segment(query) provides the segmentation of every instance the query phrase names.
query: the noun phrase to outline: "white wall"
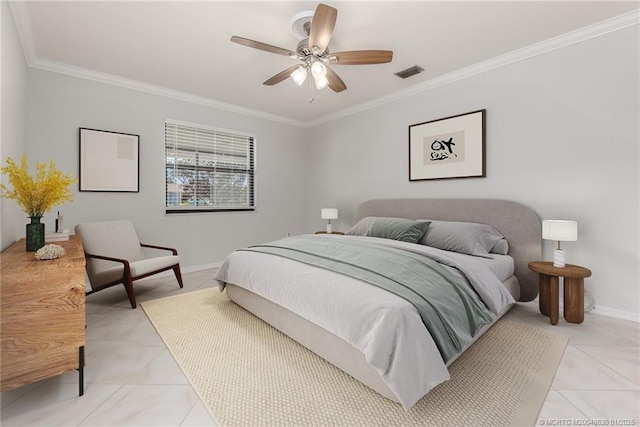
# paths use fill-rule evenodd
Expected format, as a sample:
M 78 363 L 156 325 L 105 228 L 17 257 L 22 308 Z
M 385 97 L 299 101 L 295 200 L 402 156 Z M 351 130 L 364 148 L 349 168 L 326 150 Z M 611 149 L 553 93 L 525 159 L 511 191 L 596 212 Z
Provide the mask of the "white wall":
M 491 198 L 515 200 L 532 208 L 544 219 L 573 219 L 579 222 L 579 241 L 563 243 L 569 262 L 589 267 L 594 275 L 584 282 L 601 312 L 636 319 L 640 319 L 639 154 L 639 36 L 638 25 L 579 43 L 315 127 L 310 133 L 309 157 L 314 159 L 309 190 L 309 218 L 317 218 L 321 207 L 340 208 L 340 216 L 333 228 L 344 230 L 352 224 L 355 207 L 366 199 L 400 197 Z M 486 142 L 487 178 L 408 182 L 408 125 L 485 108 L 487 112 Z M 543 249 L 544 259 L 552 259 L 552 242 L 545 242 Z
M 1 112 L 0 125 L 1 131 L 0 158 L 2 162 L 2 166 L 6 166 L 6 157 L 11 157 L 19 161 L 25 149 L 26 95 L 27 68 L 22 49 L 7 1 L 0 1 L 0 12 L 2 25 L 1 32 Z M 0 215 L 2 219 L 0 229 L 0 250 L 3 250 L 17 239 L 24 236 L 25 215 L 14 201 L 0 198 Z M 1 183 L 9 187 L 7 177 L 3 174 Z
M 305 129 L 50 72 L 26 68 L 7 3 L 2 1 L 2 157 L 19 157 L 26 148 L 31 162 L 54 159 L 61 170 L 78 173 L 78 127 L 85 127 L 139 134 L 141 138 L 141 191 L 137 194 L 78 192 L 75 185 L 75 201 L 62 207 L 69 228 L 78 222 L 127 217 L 134 221 L 143 240 L 179 247 L 186 267 L 217 263 L 236 247 L 323 228 L 318 209 L 331 206 L 341 209 L 334 229 L 350 227 L 357 204 L 371 198 L 407 197 L 498 198 L 518 201 L 535 209 L 543 219 L 573 218 L 579 222 L 579 242 L 565 242 L 569 262 L 585 265 L 594 273 L 585 283 L 601 313 L 637 319 L 640 312 L 639 167 L 638 26 L 624 29 L 309 129 Z M 218 213 L 168 216 L 164 214 L 163 121 L 167 117 L 258 134 L 258 213 Z M 408 125 L 483 108 L 487 109 L 487 178 L 408 182 Z M 2 202 L 2 248 L 23 235 L 26 218 L 12 200 Z M 544 259 L 551 259 L 552 242 L 544 244 Z M 54 212 L 46 216 L 47 227 L 53 227 Z
M 176 247 L 183 258 L 183 268 L 208 265 L 220 262 L 232 251 L 239 247 L 283 237 L 289 232 L 298 233 L 303 231 L 304 218 L 298 214 L 305 209 L 306 201 L 305 158 L 304 129 L 146 93 L 37 69 L 29 69 L 28 81 L 27 149 L 31 162 L 53 159 L 60 170 L 78 175 L 78 128 L 83 127 L 136 134 L 140 135 L 140 193 L 79 192 L 77 184 L 73 186 L 74 201 L 59 208 L 65 217 L 65 227 L 71 228 L 80 222 L 128 218 L 133 220 L 141 239 L 146 242 Z M 170 118 L 257 134 L 257 212 L 178 214 L 166 215 L 164 207 L 165 187 L 164 156 L 164 118 Z M 47 229 L 53 227 L 55 210 L 44 216 Z

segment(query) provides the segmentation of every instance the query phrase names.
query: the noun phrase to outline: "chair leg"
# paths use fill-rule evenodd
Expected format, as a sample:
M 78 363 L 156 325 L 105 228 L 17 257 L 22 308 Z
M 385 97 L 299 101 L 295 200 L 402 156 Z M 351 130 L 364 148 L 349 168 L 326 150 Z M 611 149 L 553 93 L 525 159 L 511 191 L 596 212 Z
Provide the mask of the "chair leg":
M 174 273 L 179 284 L 180 288 L 183 288 L 183 284 L 180 267 L 178 263 L 173 269 Z
M 132 307 L 133 310 L 137 307 L 133 285 L 133 282 L 130 276 L 125 276 L 123 282 L 126 291 Z

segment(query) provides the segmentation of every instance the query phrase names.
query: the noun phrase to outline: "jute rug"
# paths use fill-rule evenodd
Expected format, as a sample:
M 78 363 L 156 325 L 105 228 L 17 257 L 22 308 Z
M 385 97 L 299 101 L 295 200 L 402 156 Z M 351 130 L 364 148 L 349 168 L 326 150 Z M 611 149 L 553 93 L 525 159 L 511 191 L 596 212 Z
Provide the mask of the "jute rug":
M 450 366 L 451 379 L 432 390 L 406 413 L 400 405 L 381 396 L 232 302 L 215 288 L 141 303 L 147 315 L 215 419 L 222 425 L 368 425 L 418 425 L 493 426 L 534 425 L 567 342 L 566 338 L 551 332 L 502 319 Z

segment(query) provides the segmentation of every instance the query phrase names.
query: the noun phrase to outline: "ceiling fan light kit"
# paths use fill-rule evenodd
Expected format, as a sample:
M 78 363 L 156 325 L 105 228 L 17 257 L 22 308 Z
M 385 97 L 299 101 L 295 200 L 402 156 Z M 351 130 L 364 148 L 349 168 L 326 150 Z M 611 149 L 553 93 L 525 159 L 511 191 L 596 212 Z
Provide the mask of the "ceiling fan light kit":
M 326 68 L 322 62 L 316 61 L 314 61 L 311 66 L 311 70 L 312 74 L 315 78 L 324 77 L 325 77 L 327 73 Z
M 329 42 L 333 34 L 337 17 L 337 9 L 320 3 L 313 13 L 307 11 L 296 14 L 291 21 L 291 29 L 295 36 L 301 40 L 298 44 L 295 52 L 268 44 L 236 36 L 231 37 L 231 41 L 242 45 L 285 56 L 299 60 L 302 64 L 290 67 L 265 81 L 264 85 L 274 85 L 290 77 L 299 87 L 303 84 L 310 71 L 313 77 L 316 89 L 320 90 L 328 87 L 337 93 L 347 89 L 346 85 L 338 75 L 325 64 L 346 65 L 358 65 L 387 63 L 392 61 L 393 52 L 385 50 L 369 50 L 341 52 L 330 54 L 328 47 Z
M 325 76 L 321 76 L 317 77 L 314 76 L 314 80 L 315 86 L 317 90 L 321 90 L 329 86 L 329 82 L 327 78 Z
M 307 71 L 305 66 L 301 65 L 296 68 L 294 72 L 291 73 L 291 79 L 299 86 L 301 86 L 304 82 L 307 76 Z

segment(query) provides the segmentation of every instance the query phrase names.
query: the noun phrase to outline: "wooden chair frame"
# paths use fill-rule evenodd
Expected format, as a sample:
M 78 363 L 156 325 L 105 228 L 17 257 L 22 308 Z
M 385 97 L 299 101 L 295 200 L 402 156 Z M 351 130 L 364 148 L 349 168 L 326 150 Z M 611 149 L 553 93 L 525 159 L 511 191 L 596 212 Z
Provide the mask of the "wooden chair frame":
M 110 282 L 96 290 L 91 290 L 85 294 L 89 295 L 99 291 L 122 283 L 124 286 L 133 310 L 137 307 L 133 282 L 140 279 L 151 276 L 164 271 L 172 269 L 180 287 L 183 288 L 183 284 L 179 262 L 173 266 L 166 267 L 140 276 L 132 276 L 129 260 L 88 253 L 85 252 L 85 257 L 105 260 L 122 263 L 124 268 L 122 277 L 114 281 Z M 177 250 L 173 248 L 140 243 L 140 246 L 153 249 L 171 251 L 173 255 L 177 255 Z

